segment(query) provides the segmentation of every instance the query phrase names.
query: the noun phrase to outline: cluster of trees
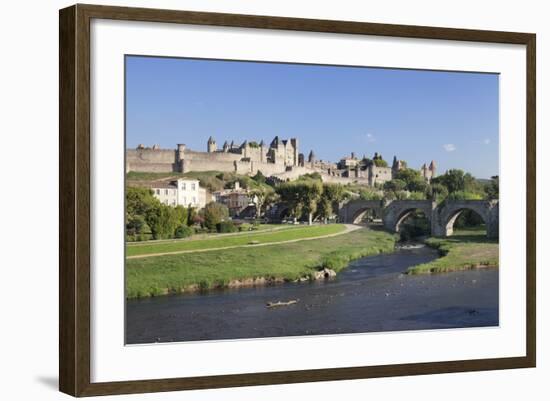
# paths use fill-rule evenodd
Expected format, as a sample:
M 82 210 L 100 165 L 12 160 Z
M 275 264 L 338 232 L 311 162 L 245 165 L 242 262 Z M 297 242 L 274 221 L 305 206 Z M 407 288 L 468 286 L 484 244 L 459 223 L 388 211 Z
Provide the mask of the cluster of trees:
M 322 218 L 325 222 L 333 217 L 338 207 L 338 203 L 344 198 L 344 189 L 342 185 L 323 183 L 319 180 L 311 179 L 302 179 L 292 182 L 286 182 L 277 186 L 275 190 L 281 200 L 289 205 L 290 213 L 296 220 L 306 216 L 310 225 L 315 218 Z
M 191 207 L 176 206 L 174 207 L 162 204 L 158 199 L 154 197 L 153 193 L 150 189 L 137 187 L 128 187 L 126 193 L 126 232 L 128 241 L 155 239 L 182 238 L 192 235 L 194 231 L 192 227 L 196 222 L 198 217 L 195 209 Z
M 421 175 L 419 171 L 412 169 L 406 168 L 399 171 L 393 179 L 384 183 L 381 188 L 383 192 L 382 198 L 387 199 L 432 199 L 437 201 L 441 201 L 445 199 L 463 200 L 490 199 L 498 199 L 498 176 L 493 176 L 488 183 L 482 183 L 470 174 L 458 169 L 452 169 L 445 172 L 445 174 L 435 177 L 428 183 Z M 362 196 L 368 196 L 368 194 L 362 194 Z
M 126 236 L 128 241 L 140 241 L 154 239 L 184 238 L 199 232 L 232 232 L 242 230 L 252 230 L 258 227 L 254 225 L 242 225 L 238 226 L 228 219 L 229 215 L 228 209 L 225 205 L 214 202 L 208 203 L 199 213 L 194 207 L 172 206 L 163 204 L 155 197 L 150 189 L 138 187 L 128 187 L 126 193 Z

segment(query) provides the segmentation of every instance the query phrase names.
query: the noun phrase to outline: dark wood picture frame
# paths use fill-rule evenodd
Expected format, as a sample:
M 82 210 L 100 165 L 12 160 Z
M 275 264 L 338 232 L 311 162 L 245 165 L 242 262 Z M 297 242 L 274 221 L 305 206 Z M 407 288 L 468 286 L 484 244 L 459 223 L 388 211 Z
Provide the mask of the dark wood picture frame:
M 87 5 L 79 4 L 60 10 L 59 21 L 60 68 L 59 85 L 60 164 L 59 169 L 60 191 L 59 211 L 60 221 L 59 252 L 60 261 L 59 314 L 59 387 L 62 392 L 75 396 L 84 396 L 165 391 L 353 379 L 517 368 L 536 367 L 536 269 L 535 265 L 536 235 L 535 140 L 536 100 L 535 85 L 536 61 L 535 56 L 536 34 L 381 24 L 354 22 L 165 10 Z M 357 367 L 274 372 L 114 382 L 91 383 L 90 378 L 90 167 L 90 22 L 93 18 L 119 20 L 156 22 L 349 34 L 515 44 L 526 45 L 527 97 L 527 113 L 526 126 L 527 138 L 526 293 L 526 357 L 517 357 Z

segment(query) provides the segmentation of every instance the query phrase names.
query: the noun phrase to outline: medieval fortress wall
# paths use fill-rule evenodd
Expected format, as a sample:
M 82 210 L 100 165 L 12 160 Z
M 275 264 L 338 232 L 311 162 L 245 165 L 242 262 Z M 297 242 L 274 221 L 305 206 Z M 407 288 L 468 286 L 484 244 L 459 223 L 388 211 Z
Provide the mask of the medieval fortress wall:
M 202 152 L 189 149 L 183 144 L 177 145 L 176 149 L 161 149 L 156 145 L 151 148 L 146 148 L 142 145 L 126 151 L 126 171 L 167 173 L 174 172 L 184 173 L 194 171 L 217 171 L 235 173 L 246 175 L 254 175 L 259 171 L 266 176 L 272 176 L 284 181 L 293 180 L 304 174 L 319 173 L 325 182 L 346 184 L 351 182 L 371 186 L 391 180 L 402 166 L 402 162 L 395 158 L 391 167 L 379 166 L 374 162 L 383 158 L 376 153 L 373 160 L 356 158 L 354 153 L 336 163 L 317 160 L 312 150 L 306 160 L 305 155 L 299 152 L 298 141 L 295 137 L 284 141 L 275 136 L 270 145 L 265 145 L 263 141 L 259 143 L 246 141 L 240 145 L 226 143 L 219 149 L 214 139 L 210 137 L 207 143 L 207 152 Z M 420 169 L 421 175 L 429 181 L 435 174 L 435 165 L 433 160 L 429 167 L 424 164 Z

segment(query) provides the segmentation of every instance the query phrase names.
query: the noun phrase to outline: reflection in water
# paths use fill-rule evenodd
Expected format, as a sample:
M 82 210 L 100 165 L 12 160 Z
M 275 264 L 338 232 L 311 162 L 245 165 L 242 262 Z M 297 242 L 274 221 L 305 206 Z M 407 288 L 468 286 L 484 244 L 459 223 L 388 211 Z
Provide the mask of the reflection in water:
M 291 283 L 265 287 L 220 290 L 204 293 L 175 295 L 127 301 L 126 328 L 126 340 L 128 344 L 159 342 L 269 337 L 448 328 L 494 326 L 498 325 L 498 268 L 431 275 L 410 276 L 401 274 L 407 267 L 432 260 L 437 257 L 437 252 L 427 247 L 409 249 L 401 249 L 389 254 L 366 257 L 353 262 L 332 281 L 307 283 Z M 297 299 L 297 304 L 267 309 L 266 302 Z

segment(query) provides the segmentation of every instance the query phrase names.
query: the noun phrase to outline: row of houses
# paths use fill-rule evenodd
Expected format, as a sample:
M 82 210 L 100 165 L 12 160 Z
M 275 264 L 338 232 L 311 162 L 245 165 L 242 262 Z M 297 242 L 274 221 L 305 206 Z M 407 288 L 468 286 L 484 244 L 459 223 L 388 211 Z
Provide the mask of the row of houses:
M 212 193 L 205 188 L 200 186 L 199 180 L 186 178 L 167 182 L 160 182 L 152 184 L 151 188 L 155 197 L 162 203 L 166 205 L 175 206 L 180 205 L 186 207 L 190 206 L 199 210 L 205 207 L 206 203 L 215 202 L 222 203 L 228 207 L 231 216 L 237 216 L 245 209 L 250 206 L 254 206 L 257 200 L 249 194 L 247 190 L 240 188 L 238 181 L 233 188 L 214 192 Z

